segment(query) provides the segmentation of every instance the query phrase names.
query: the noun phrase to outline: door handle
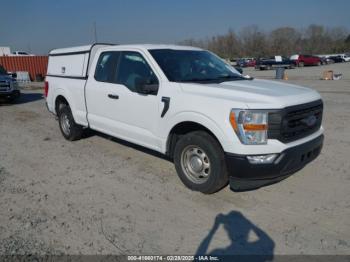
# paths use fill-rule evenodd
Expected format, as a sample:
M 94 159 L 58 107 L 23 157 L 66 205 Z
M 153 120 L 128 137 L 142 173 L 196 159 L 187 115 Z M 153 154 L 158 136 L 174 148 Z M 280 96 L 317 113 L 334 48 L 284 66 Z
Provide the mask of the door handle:
M 162 97 L 161 101 L 164 103 L 164 107 L 162 112 L 161 114 L 161 118 L 165 117 L 164 116 L 167 112 L 169 108 L 170 102 L 170 97 Z
M 117 95 L 112 94 L 108 94 L 108 97 L 112 99 L 119 99 L 119 96 Z

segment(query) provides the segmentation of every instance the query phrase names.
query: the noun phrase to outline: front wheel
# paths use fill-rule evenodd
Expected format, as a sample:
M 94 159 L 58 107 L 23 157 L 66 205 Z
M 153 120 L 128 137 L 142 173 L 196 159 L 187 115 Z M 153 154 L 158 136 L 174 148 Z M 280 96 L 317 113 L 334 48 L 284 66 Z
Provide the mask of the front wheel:
M 201 192 L 206 194 L 210 194 L 216 192 L 228 184 L 228 175 L 225 160 L 224 153 L 219 143 L 209 133 L 202 131 L 195 131 L 182 136 L 176 144 L 174 152 L 174 164 L 180 179 L 186 186 L 192 190 Z
M 58 115 L 59 126 L 63 136 L 68 140 L 72 141 L 80 139 L 82 135 L 83 129 L 83 127 L 75 123 L 70 107 L 68 105 L 64 105 L 59 108 Z
M 10 96 L 6 99 L 7 101 L 7 102 L 11 103 L 15 103 L 20 97 L 21 94 L 20 91 L 15 91 L 15 93 Z

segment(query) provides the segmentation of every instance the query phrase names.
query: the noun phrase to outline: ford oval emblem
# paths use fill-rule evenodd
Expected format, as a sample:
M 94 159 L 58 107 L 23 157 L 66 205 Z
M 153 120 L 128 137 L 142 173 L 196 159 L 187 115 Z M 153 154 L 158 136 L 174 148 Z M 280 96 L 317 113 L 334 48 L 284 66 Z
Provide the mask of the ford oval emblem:
M 315 125 L 317 121 L 317 119 L 315 115 L 312 115 L 308 116 L 308 117 L 301 120 L 303 124 L 304 124 L 309 127 L 311 127 Z

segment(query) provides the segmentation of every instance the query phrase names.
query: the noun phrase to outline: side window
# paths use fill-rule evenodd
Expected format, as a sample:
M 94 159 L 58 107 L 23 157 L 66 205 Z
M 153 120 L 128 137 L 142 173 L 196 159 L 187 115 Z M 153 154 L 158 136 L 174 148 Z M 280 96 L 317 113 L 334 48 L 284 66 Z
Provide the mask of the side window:
M 137 52 L 130 51 L 126 51 L 121 53 L 120 61 L 118 68 L 118 73 L 115 82 L 119 84 L 125 85 L 130 91 L 135 92 L 137 91 L 137 84 L 141 82 L 152 85 L 153 84 L 158 84 L 158 80 L 153 71 L 141 54 Z
M 117 66 L 120 54 L 120 52 L 105 52 L 100 55 L 100 56 L 96 66 L 95 74 L 94 76 L 96 81 L 113 83 L 113 79 L 115 79 Z

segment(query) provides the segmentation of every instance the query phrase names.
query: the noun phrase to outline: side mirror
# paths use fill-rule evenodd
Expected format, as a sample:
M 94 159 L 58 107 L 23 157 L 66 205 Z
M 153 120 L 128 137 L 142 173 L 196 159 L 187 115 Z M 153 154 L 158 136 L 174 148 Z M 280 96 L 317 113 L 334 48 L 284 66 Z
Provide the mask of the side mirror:
M 136 78 L 135 81 L 136 91 L 141 94 L 157 94 L 159 86 L 159 84 L 157 83 L 149 83 L 152 82 L 146 79 L 140 78 Z
M 243 69 L 240 67 L 235 67 L 236 70 L 241 74 L 243 74 Z
M 13 73 L 11 74 L 12 78 L 17 78 L 17 73 Z
M 142 92 L 140 93 L 147 94 L 157 94 L 159 85 L 157 84 L 146 84 L 142 86 Z

